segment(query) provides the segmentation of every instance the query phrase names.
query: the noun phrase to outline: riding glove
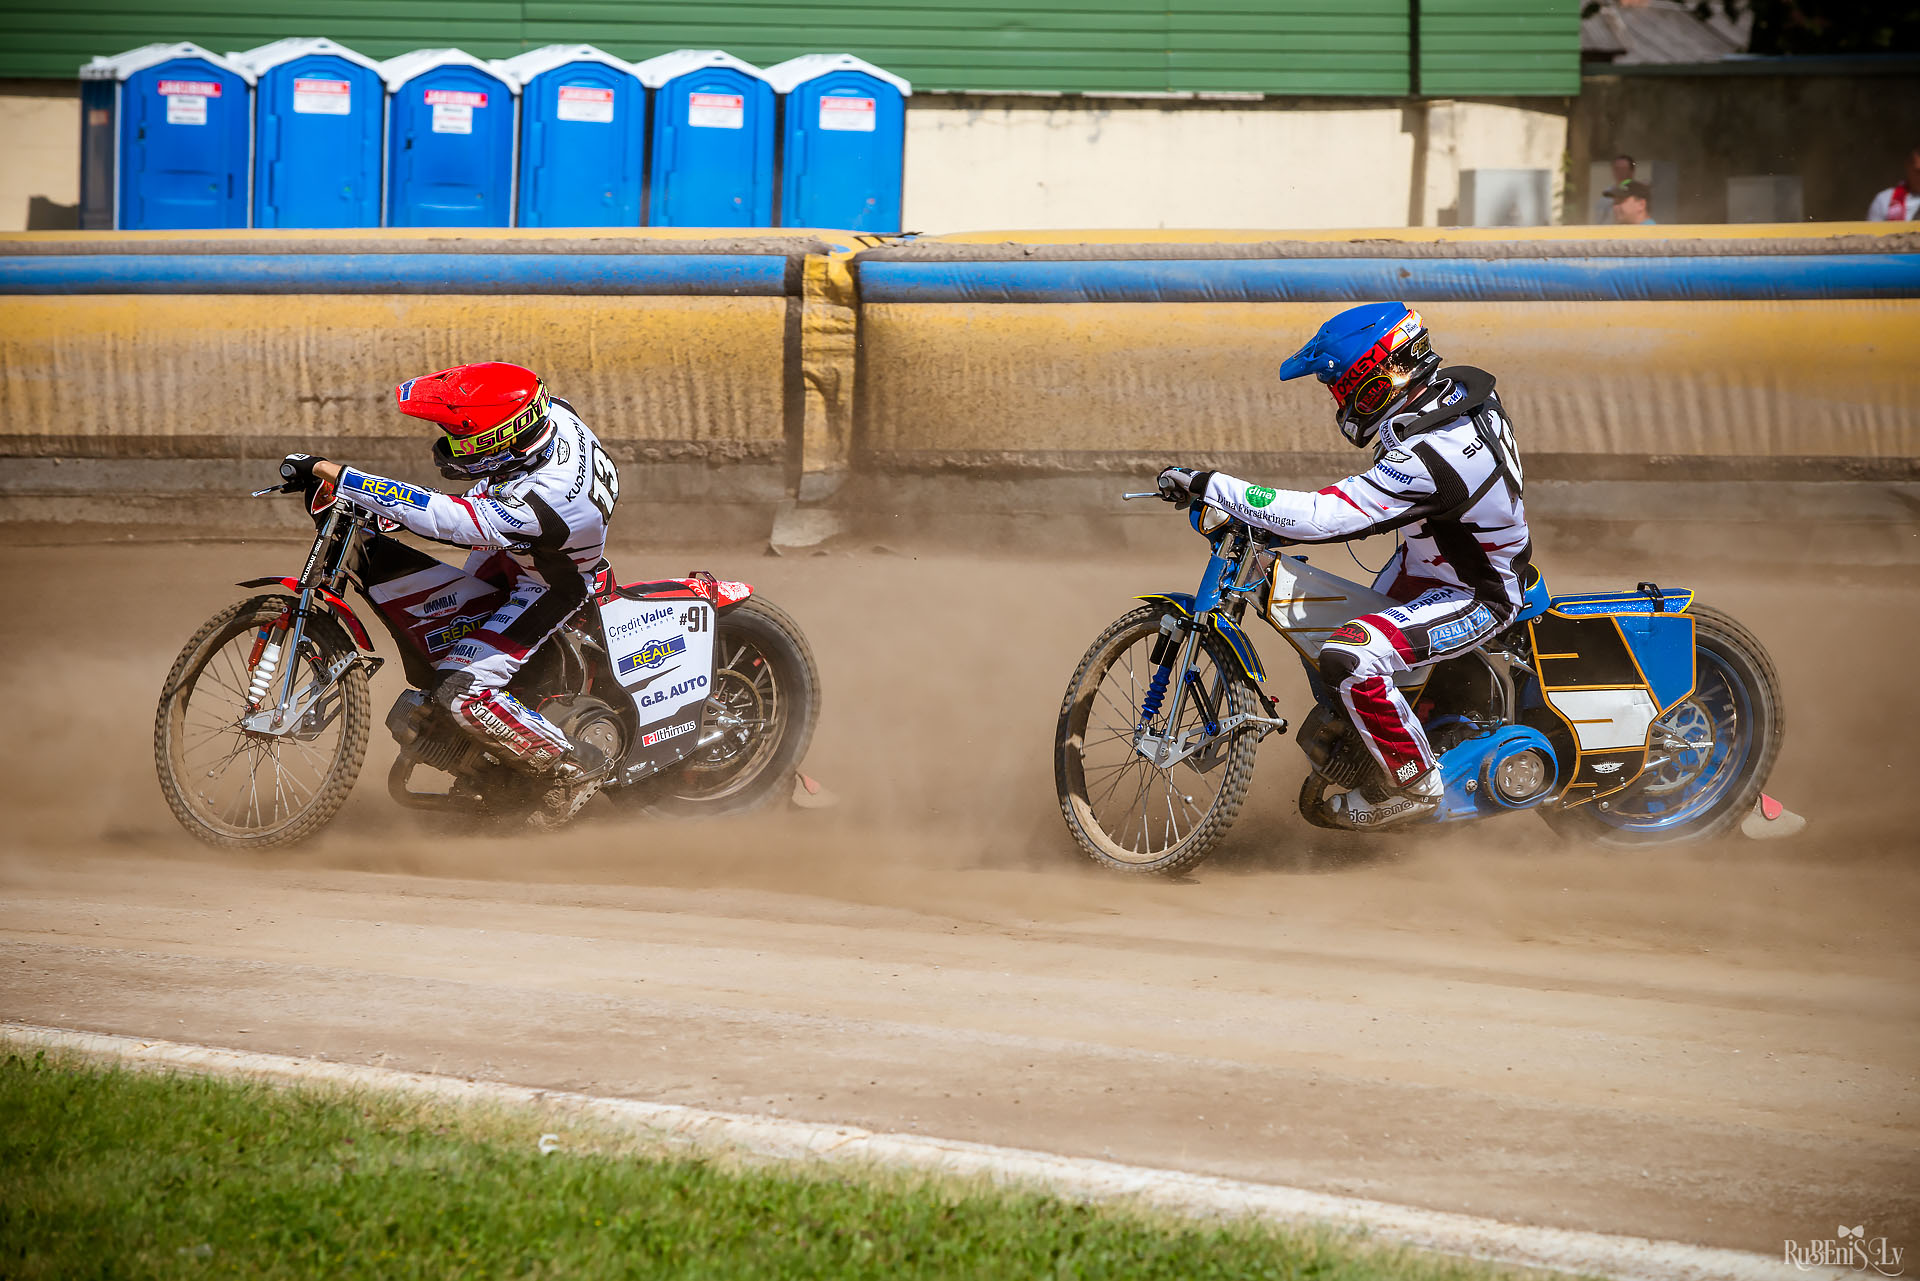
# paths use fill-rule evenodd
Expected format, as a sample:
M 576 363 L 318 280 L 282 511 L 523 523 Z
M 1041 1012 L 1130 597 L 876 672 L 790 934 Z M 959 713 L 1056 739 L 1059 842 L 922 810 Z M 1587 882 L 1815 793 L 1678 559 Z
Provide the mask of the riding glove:
M 1197 499 L 1204 500 L 1208 485 L 1213 475 L 1212 471 L 1199 471 L 1173 466 L 1162 468 L 1157 479 L 1157 489 L 1164 501 L 1185 505 Z
M 288 492 L 315 488 L 314 468 L 325 460 L 319 456 L 301 453 L 293 453 L 285 456 L 280 466 L 280 472 Z

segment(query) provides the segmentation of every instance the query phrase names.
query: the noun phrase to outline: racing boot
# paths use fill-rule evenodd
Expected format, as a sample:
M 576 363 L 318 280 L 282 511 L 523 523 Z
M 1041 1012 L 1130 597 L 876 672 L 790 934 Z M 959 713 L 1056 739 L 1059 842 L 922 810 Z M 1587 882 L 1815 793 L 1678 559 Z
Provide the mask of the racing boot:
M 1404 823 L 1433 814 L 1444 794 L 1444 785 L 1437 767 L 1430 769 L 1401 790 L 1389 789 L 1376 779 L 1350 791 L 1328 798 L 1324 803 L 1326 811 L 1335 822 L 1354 829 L 1366 830 Z
M 589 744 L 579 743 L 572 746 L 564 759 L 549 770 L 546 790 L 542 793 L 540 805 L 529 818 L 529 825 L 550 830 L 560 827 L 571 821 L 599 790 L 612 771 L 614 762 L 597 748 Z

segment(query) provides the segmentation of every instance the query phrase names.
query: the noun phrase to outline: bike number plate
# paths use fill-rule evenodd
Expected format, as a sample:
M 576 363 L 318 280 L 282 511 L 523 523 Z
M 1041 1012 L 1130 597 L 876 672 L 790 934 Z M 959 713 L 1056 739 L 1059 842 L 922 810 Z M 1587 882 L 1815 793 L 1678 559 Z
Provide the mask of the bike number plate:
M 599 606 L 607 650 L 616 678 L 634 702 L 640 732 L 627 757 L 628 764 L 647 762 L 656 768 L 684 757 L 697 743 L 714 675 L 714 606 L 704 598 L 692 594 L 639 600 L 618 597 Z

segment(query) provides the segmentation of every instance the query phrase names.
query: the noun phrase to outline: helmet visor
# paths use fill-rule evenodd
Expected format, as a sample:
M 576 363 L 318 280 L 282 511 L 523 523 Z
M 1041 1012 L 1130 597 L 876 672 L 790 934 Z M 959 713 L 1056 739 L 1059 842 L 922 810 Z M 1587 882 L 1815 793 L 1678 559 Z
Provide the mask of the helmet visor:
M 464 436 L 449 432 L 446 436 L 447 449 L 454 458 L 466 459 L 502 452 L 511 448 L 522 434 L 543 422 L 548 415 L 548 396 L 542 386 L 525 409 L 512 418 L 484 431 Z
M 1334 394 L 1343 414 L 1361 420 L 1368 420 L 1383 412 L 1396 398 L 1431 355 L 1428 337 L 1424 332 L 1391 353 L 1343 399 L 1336 388 Z

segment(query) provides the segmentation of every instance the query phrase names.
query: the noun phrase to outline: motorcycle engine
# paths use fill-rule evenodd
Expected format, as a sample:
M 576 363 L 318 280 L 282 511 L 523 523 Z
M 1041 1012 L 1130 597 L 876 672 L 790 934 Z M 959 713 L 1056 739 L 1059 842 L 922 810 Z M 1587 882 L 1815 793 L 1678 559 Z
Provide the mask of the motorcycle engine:
M 1377 768 L 1343 713 L 1335 711 L 1324 705 L 1316 705 L 1303 720 L 1297 732 L 1297 740 L 1315 772 L 1337 787 L 1350 788 L 1358 786 Z
M 483 750 L 480 744 L 463 732 L 420 690 L 409 689 L 402 692 L 385 719 L 387 727 L 408 758 L 419 765 L 455 776 L 470 772 L 480 764 Z

